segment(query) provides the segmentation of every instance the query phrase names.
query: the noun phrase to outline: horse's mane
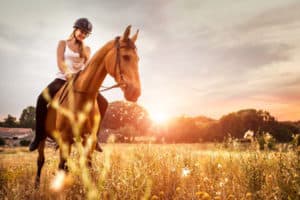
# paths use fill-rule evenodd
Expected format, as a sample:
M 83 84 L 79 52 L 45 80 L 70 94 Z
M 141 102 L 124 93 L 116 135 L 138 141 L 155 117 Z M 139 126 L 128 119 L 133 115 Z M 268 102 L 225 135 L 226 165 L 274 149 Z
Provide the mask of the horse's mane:
M 103 62 L 105 57 L 110 50 L 116 45 L 116 41 L 118 40 L 122 40 L 123 39 L 119 37 L 115 37 L 117 38 L 108 42 L 94 54 L 90 60 L 87 64 L 84 70 L 79 73 L 77 79 L 76 77 L 77 86 L 78 90 L 82 91 L 91 90 L 90 85 L 91 82 L 95 81 L 95 77 L 97 80 L 98 84 L 94 85 L 97 89 L 99 88 L 107 73 L 105 69 L 103 70 L 104 67 Z M 133 41 L 129 38 L 125 41 L 126 45 L 121 47 L 132 49 L 136 49 L 136 47 Z M 98 78 L 94 75 L 99 74 Z M 102 70 L 101 72 L 99 71 Z
M 89 87 L 89 83 L 94 79 L 95 75 L 99 73 L 99 70 L 103 70 L 104 65 L 101 66 L 101 63 L 103 63 L 105 57 L 108 52 L 113 48 L 114 42 L 113 40 L 112 40 L 108 42 L 96 52 L 88 62 L 86 65 L 86 66 L 78 75 L 75 81 L 75 82 L 77 86 L 75 87 L 81 88 L 80 91 L 84 91 Z M 106 74 L 106 69 L 103 73 L 102 71 L 103 76 L 103 80 Z
M 114 41 L 113 40 L 106 43 L 106 44 L 95 53 L 87 64 L 84 70 L 83 71 L 83 72 L 87 70 L 90 67 L 95 66 L 93 65 L 99 66 L 101 62 L 103 62 L 104 57 L 105 57 L 108 52 L 112 47 Z

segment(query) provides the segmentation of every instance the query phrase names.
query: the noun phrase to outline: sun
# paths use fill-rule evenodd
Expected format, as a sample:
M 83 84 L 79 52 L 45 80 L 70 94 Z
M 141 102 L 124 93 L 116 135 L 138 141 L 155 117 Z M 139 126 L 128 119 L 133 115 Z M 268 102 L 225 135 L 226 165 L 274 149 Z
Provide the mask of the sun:
M 150 111 L 150 116 L 153 122 L 158 123 L 156 124 L 161 124 L 165 122 L 169 119 L 169 117 L 165 112 L 159 111 Z

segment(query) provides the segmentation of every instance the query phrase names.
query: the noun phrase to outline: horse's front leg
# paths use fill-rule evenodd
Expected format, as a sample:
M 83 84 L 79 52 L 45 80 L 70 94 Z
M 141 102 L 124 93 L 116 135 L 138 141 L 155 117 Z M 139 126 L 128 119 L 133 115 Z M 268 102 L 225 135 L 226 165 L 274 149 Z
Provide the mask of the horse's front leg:
M 71 144 L 67 143 L 63 143 L 61 147 L 60 145 L 60 159 L 59 166 L 59 170 L 65 170 L 63 171 L 68 172 L 68 167 L 66 163 L 68 157 L 69 157 L 71 150 Z
M 86 137 L 83 141 L 83 145 L 85 149 L 86 153 L 86 163 L 89 168 L 92 168 L 92 155 L 96 147 L 96 142 L 97 142 L 96 138 L 92 135 L 88 137 L 92 138 L 90 139 L 92 140 L 88 142 L 88 140 Z

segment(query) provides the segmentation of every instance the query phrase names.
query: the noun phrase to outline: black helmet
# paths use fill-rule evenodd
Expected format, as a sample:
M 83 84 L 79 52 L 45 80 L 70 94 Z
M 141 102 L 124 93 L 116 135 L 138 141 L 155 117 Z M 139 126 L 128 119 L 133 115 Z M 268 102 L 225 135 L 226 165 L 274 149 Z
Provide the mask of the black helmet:
M 78 18 L 74 24 L 73 28 L 78 28 L 82 30 L 88 32 L 86 33 L 91 33 L 92 31 L 92 25 L 90 21 L 86 18 L 79 18 L 79 20 Z

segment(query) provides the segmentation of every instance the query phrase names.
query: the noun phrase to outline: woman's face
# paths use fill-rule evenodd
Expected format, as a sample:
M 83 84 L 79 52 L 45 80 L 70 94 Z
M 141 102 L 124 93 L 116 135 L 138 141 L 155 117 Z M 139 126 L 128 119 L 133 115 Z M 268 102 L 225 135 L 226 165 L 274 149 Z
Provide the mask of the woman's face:
M 89 33 L 80 29 L 76 29 L 75 32 L 75 38 L 80 41 L 83 41 L 87 36 L 88 38 Z

